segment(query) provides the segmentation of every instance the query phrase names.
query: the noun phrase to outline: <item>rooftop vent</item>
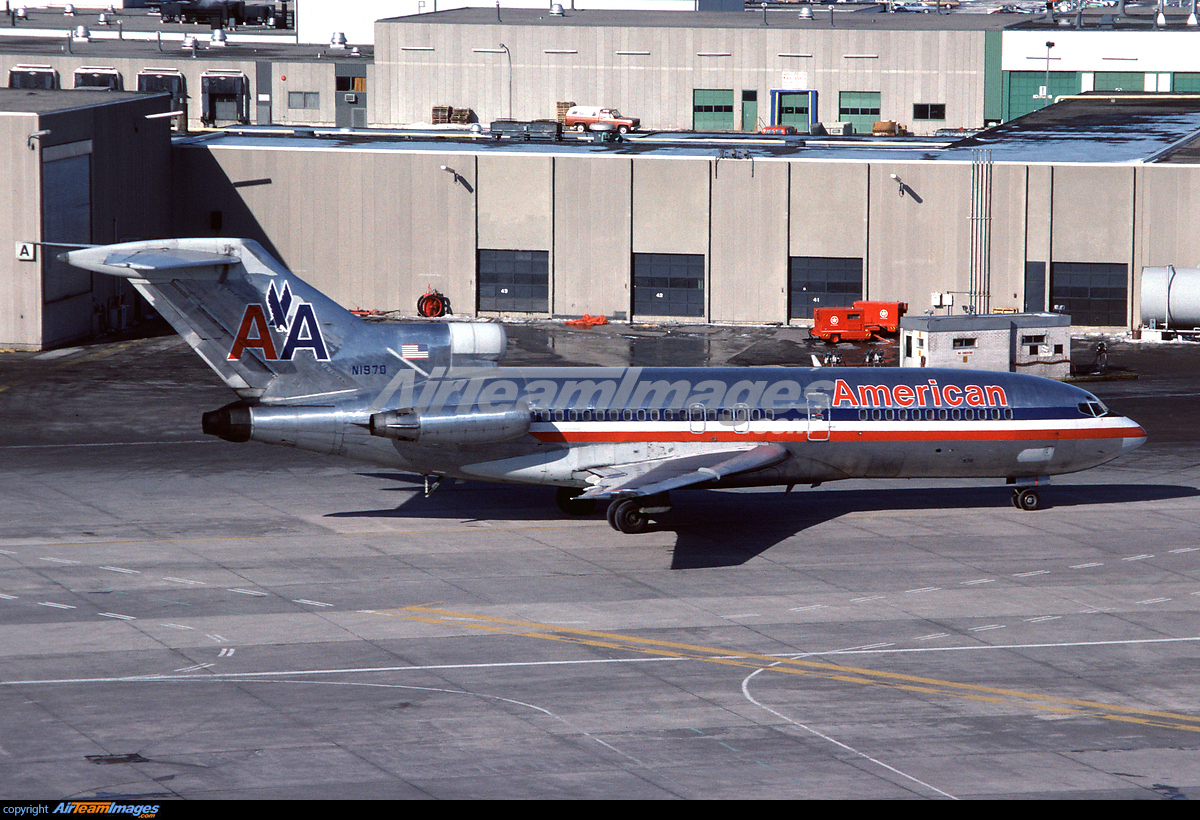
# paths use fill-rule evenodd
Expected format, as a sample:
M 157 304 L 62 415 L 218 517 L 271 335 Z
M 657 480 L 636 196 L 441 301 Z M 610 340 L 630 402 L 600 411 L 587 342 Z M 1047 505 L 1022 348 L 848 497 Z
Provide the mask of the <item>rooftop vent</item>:
M 809 20 L 813 19 L 813 13 L 811 8 L 805 7 L 800 9 L 798 13 L 798 18 L 802 20 Z
M 553 16 L 564 16 L 564 10 L 562 5 L 558 3 L 553 3 L 550 7 L 550 14 Z
M 330 46 L 333 49 L 345 49 L 347 45 L 347 39 L 344 32 L 334 32 L 331 37 Z
M 72 39 L 75 42 L 88 42 L 90 39 L 90 32 L 86 25 L 79 25 L 73 30 Z
M 73 4 L 68 3 L 64 7 L 64 16 L 75 16 L 75 8 Z
M 223 29 L 218 28 L 213 30 L 210 36 L 209 48 L 219 48 L 227 46 L 227 36 Z

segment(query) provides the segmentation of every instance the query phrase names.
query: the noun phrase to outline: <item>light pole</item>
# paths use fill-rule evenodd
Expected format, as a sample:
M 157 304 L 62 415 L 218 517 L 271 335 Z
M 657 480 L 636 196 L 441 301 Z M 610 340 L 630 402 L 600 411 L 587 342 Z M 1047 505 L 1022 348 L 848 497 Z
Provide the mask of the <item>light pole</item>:
M 512 53 L 504 43 L 500 43 L 500 48 L 502 48 L 509 59 L 509 119 L 512 120 Z M 1049 59 L 1046 63 L 1046 67 L 1050 65 Z M 495 7 L 499 8 L 500 6 L 498 1 Z
M 1045 92 L 1044 90 L 1045 98 L 1043 107 L 1049 104 L 1051 97 L 1049 86 L 1050 60 L 1051 49 L 1056 45 L 1053 41 L 1047 41 L 1046 45 Z

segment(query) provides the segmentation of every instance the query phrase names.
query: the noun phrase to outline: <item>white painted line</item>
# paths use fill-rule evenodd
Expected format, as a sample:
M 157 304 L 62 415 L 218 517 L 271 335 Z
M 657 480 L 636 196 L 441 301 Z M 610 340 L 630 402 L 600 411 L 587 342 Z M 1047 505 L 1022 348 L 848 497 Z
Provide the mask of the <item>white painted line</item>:
M 914 640 L 922 641 L 931 640 L 948 637 L 949 633 L 932 633 L 932 634 L 921 636 Z
M 977 585 L 981 584 L 990 583 L 996 579 L 976 579 L 969 581 L 961 582 L 962 585 Z
M 1166 602 L 1172 600 L 1171 598 L 1167 597 L 1160 597 L 1162 598 L 1149 599 L 1136 602 L 1140 605 L 1152 604 Z
M 204 663 L 178 669 L 174 671 L 178 673 L 187 672 L 193 672 L 212 667 L 215 664 L 209 663 Z
M 227 642 L 227 639 L 222 636 L 215 634 L 210 633 L 205 636 L 214 641 L 222 643 Z
M 227 588 L 229 589 L 226 591 L 258 597 L 266 597 L 267 593 L 264 592 L 239 588 Z
M 796 612 L 812 610 L 825 607 L 825 605 L 812 605 L 800 607 L 792 608 L 788 611 Z
M 1091 563 L 1086 563 L 1078 565 L 1073 565 L 1069 568 L 1075 569 L 1090 568 L 1094 567 L 1103 566 L 1103 563 L 1097 562 L 1093 562 Z
M 718 616 L 727 619 L 761 617 L 760 613 L 743 613 L 745 614 L 724 615 Z M 306 603 L 321 606 L 330 606 L 330 604 L 319 604 L 315 602 L 298 600 L 297 603 Z
M 176 624 L 172 623 L 164 623 L 160 626 L 171 628 L 185 630 L 194 630 L 194 628 L 189 626 Z
M 135 616 L 130 616 L 121 614 L 113 613 L 98 613 L 100 616 L 105 617 L 113 618 L 127 621 L 136 620 Z
M 1121 559 L 1121 560 L 1126 561 L 1134 561 L 1147 559 L 1155 557 L 1151 554 L 1142 554 L 1140 555 L 1132 556 Z
M 907 590 L 905 594 L 920 593 L 932 591 L 938 591 L 942 588 L 934 587 L 927 587 L 925 588 L 920 588 Z
M 162 580 L 172 582 L 193 585 L 204 585 L 205 582 L 193 580 L 171 577 L 163 577 Z
M 39 602 L 38 601 L 39 605 L 56 608 L 63 609 L 75 609 L 76 607 L 72 605 L 68 605 L 50 602 Z
M 80 562 L 75 560 L 58 558 L 56 557 L 44 556 L 39 559 L 45 561 L 66 564 L 79 564 Z
M 874 596 L 862 597 L 859 598 L 851 599 L 851 602 L 864 602 L 884 599 L 885 596 L 879 595 Z
M 293 599 L 293 602 L 303 604 L 321 607 L 327 607 L 332 606 L 332 604 L 308 600 L 306 599 Z M 729 616 L 732 617 L 737 617 L 735 616 Z
M 1200 547 L 1194 547 L 1190 548 L 1180 548 L 1168 551 L 1173 554 L 1185 553 L 1200 550 Z
M 1062 616 L 1039 616 L 1037 617 L 1025 619 L 1027 623 L 1028 622 L 1033 623 L 1037 623 L 1051 620 L 1060 619 Z
M 232 647 L 224 647 L 219 653 L 218 657 L 228 657 L 233 655 L 236 649 Z
M 103 570 L 126 574 L 141 574 L 140 571 L 130 569 L 108 566 L 98 567 Z
M 1013 578 L 1014 577 L 1029 577 L 1047 574 L 1049 574 L 1050 570 L 1040 570 L 1014 574 Z
M 19 596 L 15 596 L 6 594 L 0 594 L 0 599 L 9 600 L 15 600 Z
M 1006 628 L 1006 625 L 1000 624 L 992 624 L 990 625 L 982 626 L 971 628 L 967 631 L 973 632 L 980 631 L 984 631 L 1002 628 Z

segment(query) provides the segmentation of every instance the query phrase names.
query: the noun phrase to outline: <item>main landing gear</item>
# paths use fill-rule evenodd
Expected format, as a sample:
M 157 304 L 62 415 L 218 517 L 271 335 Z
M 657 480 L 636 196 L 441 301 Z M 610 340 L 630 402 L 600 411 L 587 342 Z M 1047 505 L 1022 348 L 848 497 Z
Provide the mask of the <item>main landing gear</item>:
M 1026 511 L 1034 511 L 1042 508 L 1038 488 L 1047 484 L 1051 481 L 1048 476 L 1038 476 L 1036 477 L 1008 478 L 1007 483 L 1012 486 L 1012 503 L 1018 509 Z
M 1027 511 L 1033 511 L 1039 509 L 1041 505 L 1039 493 L 1035 489 L 1029 488 L 1014 488 L 1012 495 L 1012 504 L 1019 509 Z
M 655 495 L 623 499 L 614 499 L 608 507 L 607 520 L 614 529 L 624 534 L 638 534 L 648 530 L 650 516 L 670 512 L 671 506 L 668 493 L 660 493 Z

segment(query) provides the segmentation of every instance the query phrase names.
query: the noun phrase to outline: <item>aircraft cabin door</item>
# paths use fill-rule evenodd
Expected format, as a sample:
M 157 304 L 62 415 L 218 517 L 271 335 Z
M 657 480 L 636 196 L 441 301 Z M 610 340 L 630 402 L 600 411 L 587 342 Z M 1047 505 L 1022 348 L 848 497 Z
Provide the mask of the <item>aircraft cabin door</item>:
M 700 404 L 693 404 L 688 409 L 689 431 L 693 434 L 703 434 L 706 427 L 706 409 L 704 405 Z
M 813 392 L 806 395 L 808 412 L 807 427 L 807 440 L 812 441 L 828 441 L 830 437 L 830 408 L 831 404 L 829 394 L 822 392 Z
M 746 434 L 750 432 L 751 411 L 750 407 L 743 403 L 739 403 L 733 408 L 732 417 L 732 421 L 734 428 L 734 432 L 738 434 Z

